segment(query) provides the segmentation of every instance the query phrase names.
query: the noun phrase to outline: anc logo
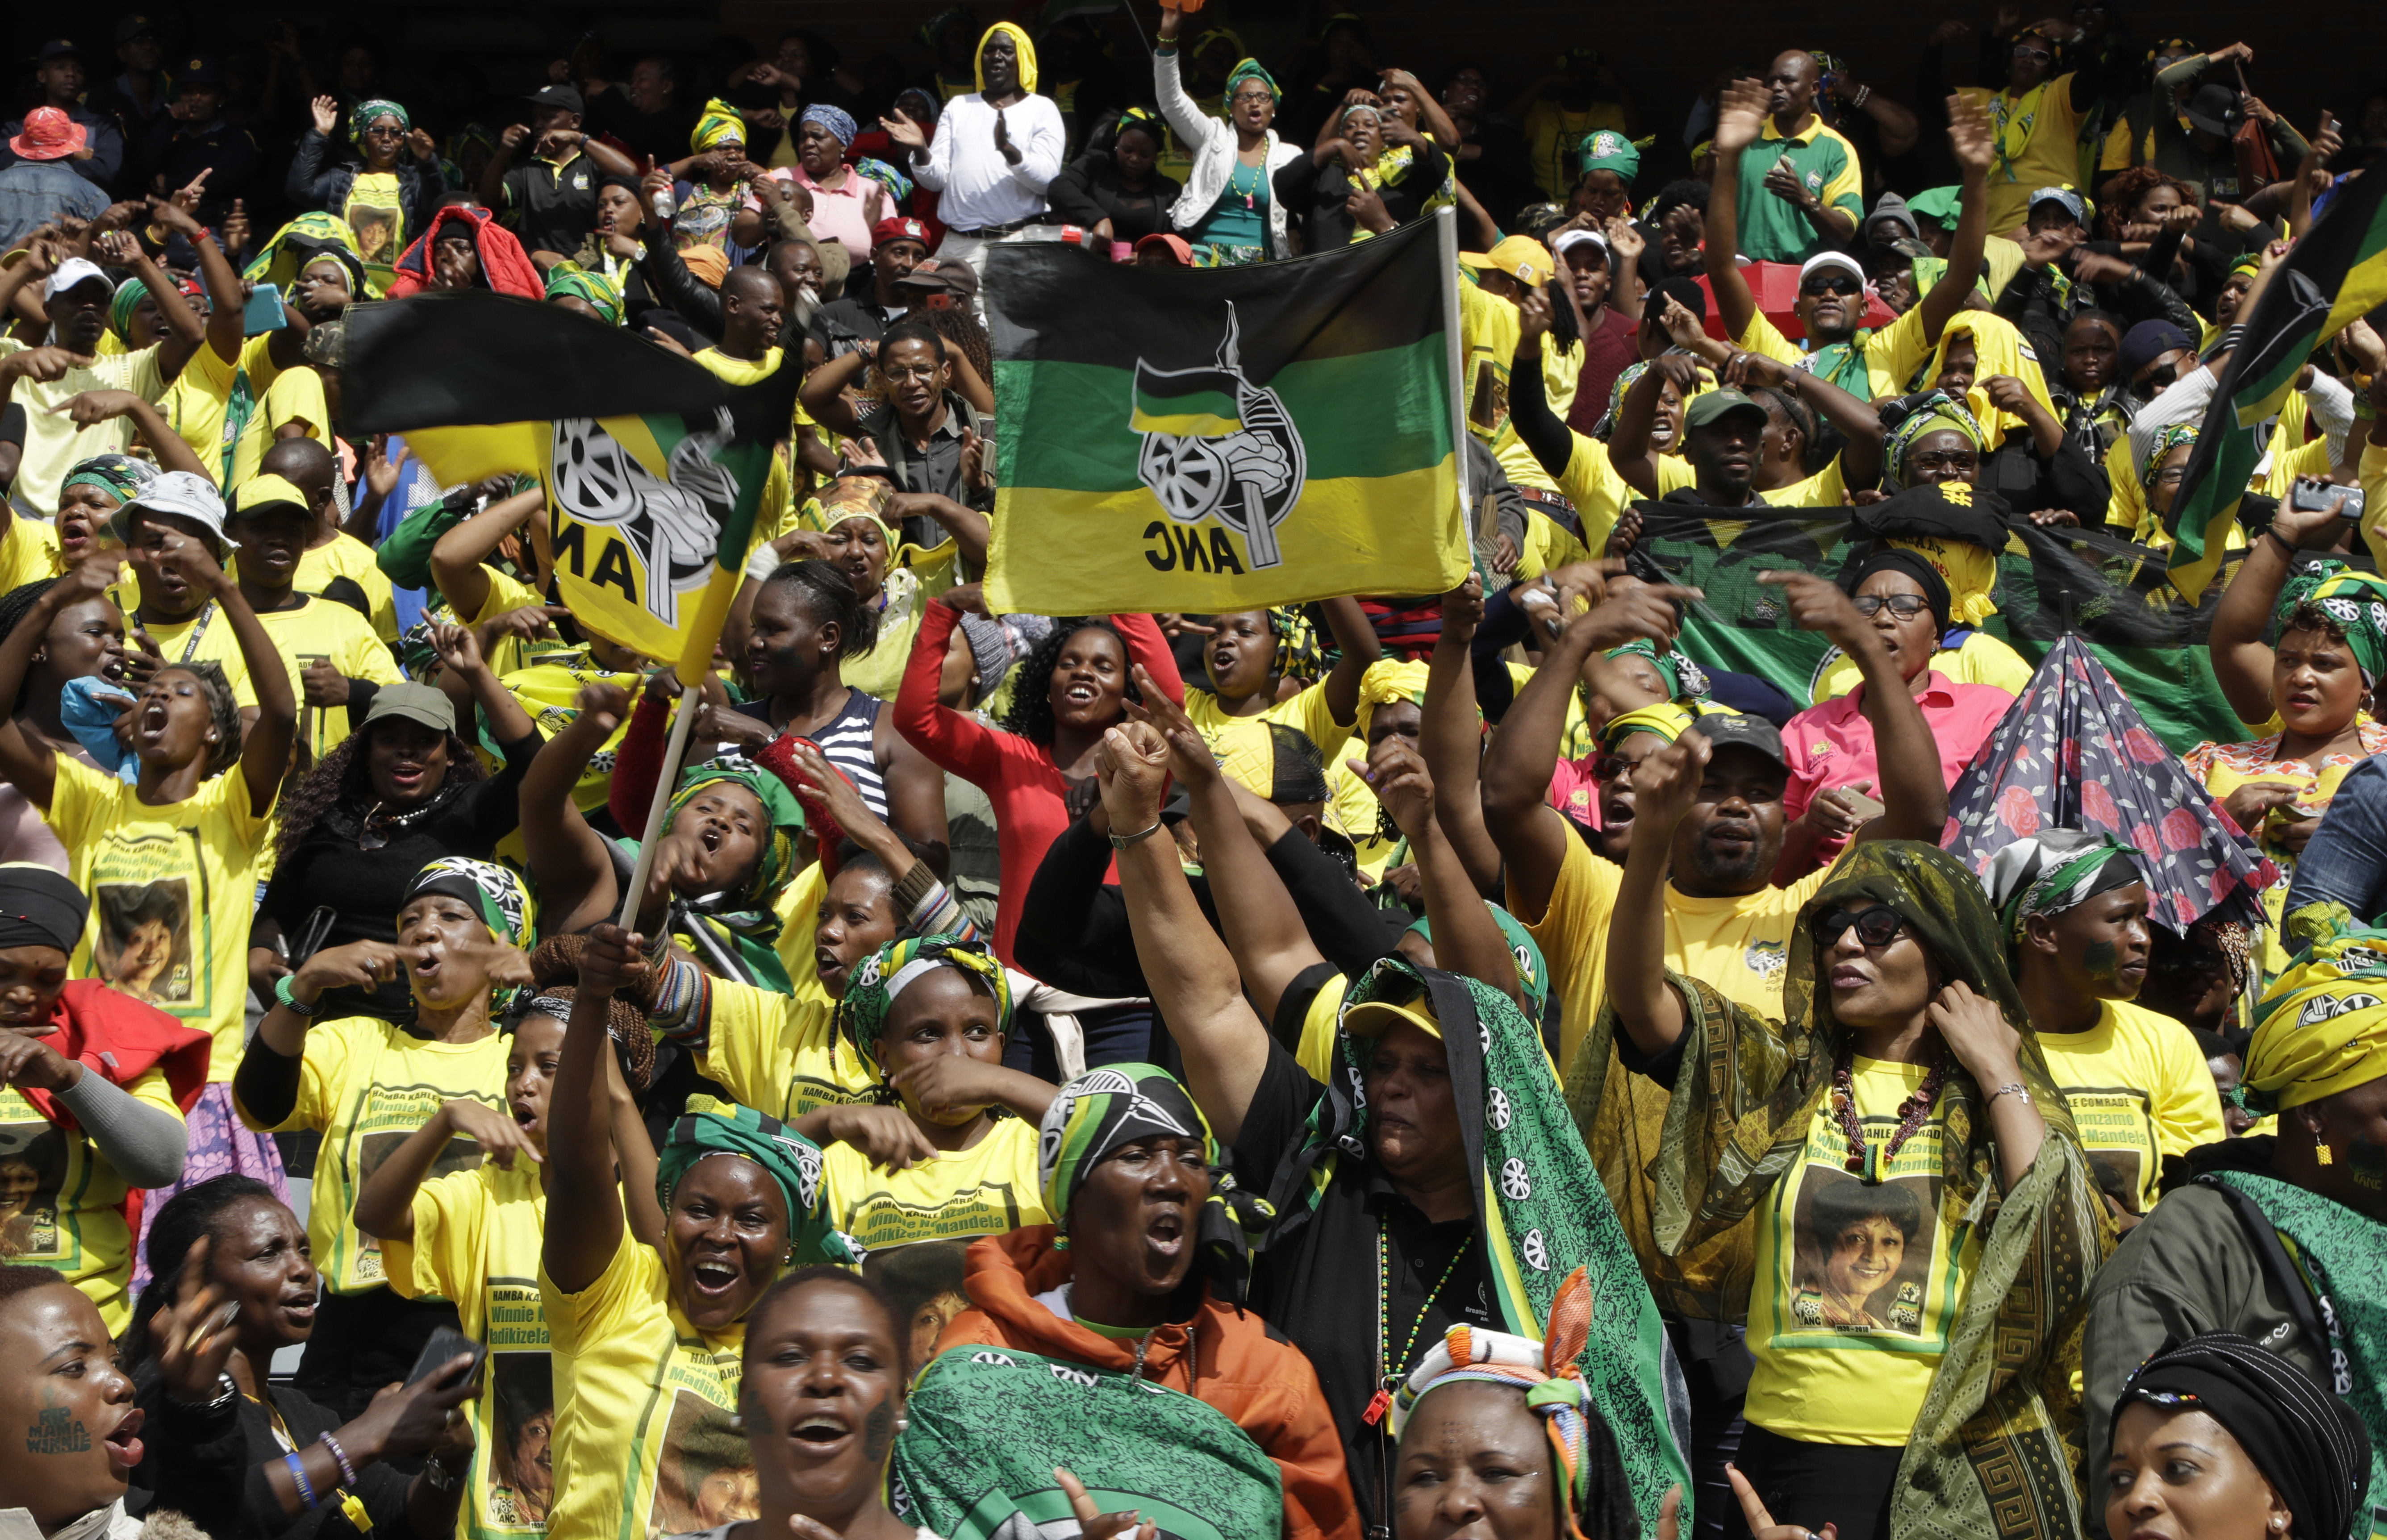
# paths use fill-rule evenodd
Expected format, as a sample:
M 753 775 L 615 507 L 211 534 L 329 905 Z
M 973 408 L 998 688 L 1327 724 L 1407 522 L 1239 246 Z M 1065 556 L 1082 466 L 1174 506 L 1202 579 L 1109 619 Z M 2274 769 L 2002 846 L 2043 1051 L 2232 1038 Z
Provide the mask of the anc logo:
M 587 524 L 609 527 L 623 536 L 643 570 L 644 580 L 634 588 L 648 613 L 663 626 L 678 627 L 680 598 L 707 585 L 724 525 L 733 517 L 740 490 L 736 474 L 712 458 L 732 437 L 731 415 L 723 408 L 713 431 L 688 435 L 671 449 L 666 459 L 668 479 L 653 474 L 600 422 L 588 419 L 560 420 L 555 423 L 550 485 L 557 512 Z
M 1213 517 L 1244 536 L 1250 566 L 1257 570 L 1282 564 L 1274 531 L 1299 500 L 1306 477 L 1306 449 L 1277 393 L 1252 384 L 1240 370 L 1237 320 L 1230 302 L 1225 336 L 1211 365 L 1163 371 L 1141 358 L 1136 361 L 1130 427 L 1143 435 L 1138 474 L 1174 521 L 1191 524 Z

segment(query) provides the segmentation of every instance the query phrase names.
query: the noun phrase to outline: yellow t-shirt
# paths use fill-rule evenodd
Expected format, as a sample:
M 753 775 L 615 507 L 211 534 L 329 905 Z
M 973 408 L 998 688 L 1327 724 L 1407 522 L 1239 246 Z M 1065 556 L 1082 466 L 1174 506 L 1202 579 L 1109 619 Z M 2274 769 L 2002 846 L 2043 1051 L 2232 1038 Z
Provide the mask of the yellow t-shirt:
M 1792 1440 L 1842 1445 L 1897 1446 L 1908 1442 L 1977 1260 L 1982 1239 L 1940 1181 L 1945 1097 L 1886 1165 L 1883 1181 L 1870 1187 L 1847 1171 L 1848 1142 L 1830 1105 L 1818 1106 L 1802 1154 L 1763 1198 L 1756 1215 L 1754 1281 L 1750 1292 L 1747 1344 L 1755 1360 L 1745 1409 L 1749 1423 Z M 1851 1087 L 1868 1143 L 1881 1157 L 1899 1125 L 1899 1105 L 1925 1081 L 1926 1067 L 1856 1057 Z
M 1356 722 L 1335 723 L 1322 680 L 1257 716 L 1231 716 L 1220 708 L 1214 693 L 1189 686 L 1185 691 L 1185 708 L 1191 723 L 1201 734 L 1227 776 L 1266 798 L 1270 795 L 1274 774 L 1274 747 L 1268 725 L 1278 724 L 1301 730 L 1317 745 L 1325 765 L 1332 766 L 1351 738 Z
M 1623 506 L 1642 497 L 1614 468 L 1607 445 L 1576 432 L 1572 436 L 1572 453 L 1557 486 L 1574 507 L 1583 528 L 1582 544 L 1594 553 L 1603 550 Z M 1696 471 L 1683 456 L 1661 452 L 1651 458 L 1657 473 L 1659 497 L 1696 485 Z
M 1919 307 L 1912 307 L 1888 326 L 1865 333 L 1858 345 L 1863 353 L 1871 399 L 1883 399 L 1901 394 L 1904 382 L 1931 350 L 1922 338 L 1922 319 Z M 1738 347 L 1794 367 L 1803 366 L 1812 356 L 1789 340 L 1762 310 L 1753 310 L 1751 322 L 1737 343 Z
M 1952 683 L 1989 684 L 2019 697 L 2035 672 L 2007 643 L 1982 631 L 1968 633 L 1958 648 L 1935 651 L 1931 666 Z M 1828 653 L 1812 695 L 1817 703 L 1847 694 L 1862 681 L 1862 667 L 1834 649 Z
M 262 395 L 282 372 L 271 357 L 272 333 L 246 339 L 234 360 L 226 360 L 203 343 L 158 403 L 161 413 L 221 486 L 234 486 L 253 476 L 270 442 L 264 414 L 253 410 L 235 437 L 229 423 L 231 399 L 239 375 L 246 372 L 251 392 Z
M 471 1099 L 503 1112 L 507 1038 L 497 1030 L 470 1043 L 448 1043 L 420 1039 L 379 1018 L 357 1016 L 312 1025 L 307 1035 L 297 1099 L 290 1116 L 277 1125 L 259 1125 L 241 1107 L 244 1123 L 260 1132 L 316 1130 L 323 1135 L 314 1176 L 308 1222 L 309 1243 L 327 1287 L 339 1294 L 364 1293 L 387 1282 L 380 1241 L 361 1236 L 350 1220 L 356 1192 L 385 1158 L 450 1100 Z M 433 1166 L 429 1180 L 476 1168 L 484 1158 L 477 1142 L 454 1138 Z
M 80 1129 L 70 1130 L 50 1122 L 11 1085 L 0 1084 L 0 1227 L 16 1243 L 8 1261 L 48 1267 L 61 1273 L 97 1306 L 111 1333 L 120 1335 L 130 1324 L 133 1302 L 130 1293 L 132 1238 L 120 1208 L 129 1189 L 126 1181 Z M 124 1089 L 138 1101 L 182 1117 L 163 1072 L 152 1068 Z
M 1525 533 L 1520 547 L 1515 577 L 1520 581 L 1531 581 L 1570 563 L 1591 560 L 1593 552 L 1572 532 L 1544 512 L 1538 504 L 1525 504 Z M 1604 533 L 1599 539 L 1603 550 L 1607 540 Z
M 54 525 L 10 511 L 6 535 L 0 536 L 0 595 L 19 587 L 60 575 L 61 547 Z
M 327 660 L 346 677 L 366 679 L 380 685 L 395 685 L 404 679 L 387 646 L 376 636 L 367 619 L 344 603 L 303 595 L 301 607 L 264 613 L 259 617 L 289 671 L 294 696 L 298 701 L 298 736 L 317 761 L 350 736 L 350 714 L 347 706 L 315 707 L 305 702 L 302 669 L 311 663 Z
M 1537 100 L 1528 108 L 1522 129 L 1530 147 L 1534 178 L 1547 197 L 1562 202 L 1580 178 L 1577 153 L 1582 141 L 1601 128 L 1628 133 L 1623 107 L 1617 103 L 1596 103 L 1580 112 L 1567 111 L 1556 100 Z
M 2000 148 L 1999 163 L 1989 171 L 1988 223 L 1992 234 L 2009 234 L 2027 221 L 2029 195 L 2042 187 L 2076 186 L 2080 180 L 2079 129 L 2084 117 L 2071 104 L 2073 75 L 2065 73 L 2018 98 L 1980 87 L 1959 88 L 1957 95 L 1990 112 Z M 1997 116 L 2002 109 L 2008 115 L 2002 124 Z
M 382 1260 L 390 1286 L 400 1296 L 445 1298 L 456 1303 L 463 1333 L 490 1350 L 481 1395 L 472 1404 L 475 1451 L 469 1499 L 461 1512 L 457 1534 L 464 1540 L 541 1534 L 555 1494 L 550 1452 L 556 1405 L 550 1370 L 549 1336 L 538 1279 L 547 1203 L 537 1164 L 519 1155 L 511 1173 L 490 1162 L 423 1181 L 412 1201 L 413 1238 L 382 1243 Z
M 331 428 L 331 415 L 321 376 L 312 366 L 298 366 L 283 371 L 262 393 L 256 422 L 261 424 L 259 454 L 280 436 L 280 428 L 296 422 L 305 425 L 305 435 L 336 451 Z
M 155 404 L 169 386 L 159 365 L 159 344 L 133 353 L 103 354 L 89 367 L 71 368 L 54 383 L 22 379 L 15 381 L 9 400 L 26 413 L 26 435 L 11 494 L 17 503 L 46 511 L 55 511 L 66 474 L 76 462 L 99 454 L 126 452 L 133 440 L 135 426 L 128 416 L 77 427 L 69 414 L 50 412 L 84 391 L 125 389 Z M 0 336 L 0 360 L 25 349 L 26 345 L 10 336 Z
M 873 1167 L 860 1152 L 840 1142 L 824 1149 L 823 1200 L 835 1226 L 870 1251 L 929 1241 L 964 1240 L 1055 1221 L 1042 1204 L 1037 1165 L 1038 1126 L 1014 1116 L 998 1118 L 976 1145 L 893 1171 Z
M 841 1040 L 835 1025 L 835 1005 L 821 990 L 808 952 L 800 969 L 790 966 L 790 977 L 811 984 L 811 998 L 786 995 L 722 978 L 709 980 L 712 998 L 708 1035 L 697 1060 L 699 1072 L 719 1083 L 735 1101 L 789 1122 L 821 1106 L 869 1102 L 880 1079 L 863 1054 Z
M 311 549 L 303 555 L 293 577 L 293 587 L 298 591 L 321 596 L 335 578 L 347 577 L 362 589 L 367 599 L 373 631 L 385 643 L 396 643 L 398 634 L 394 600 L 394 584 L 378 567 L 374 548 L 343 532 L 327 544 Z
M 547 600 L 535 587 L 486 563 L 483 569 L 490 583 L 486 600 L 469 624 L 478 626 L 501 614 L 527 607 L 545 607 Z M 486 660 L 488 667 L 500 677 L 532 665 L 552 653 L 575 650 L 571 644 L 557 638 L 526 643 L 518 637 L 510 635 L 500 639 Z
M 747 1435 L 734 1422 L 742 1371 L 743 1320 L 716 1332 L 700 1332 L 671 1305 L 663 1259 L 625 1231 L 614 1256 L 596 1281 L 577 1294 L 565 1294 L 541 1269 L 539 1281 L 551 1339 L 558 1404 L 552 1447 L 556 1506 L 549 1512 L 548 1532 L 562 1540 L 636 1540 L 698 1532 L 759 1515 L 759 1491 Z
M 1820 471 L 1798 482 L 1762 494 L 1767 504 L 1786 509 L 1838 507 L 1844 505 L 1846 489 L 1841 458 L 1837 455 Z
M 1512 485 L 1547 490 L 1557 486 L 1509 423 L 1509 380 L 1521 333 L 1519 307 L 1462 277 L 1455 284 L 1459 294 L 1468 422 L 1471 431 L 1490 448 Z M 1580 342 L 1561 350 L 1547 336 L 1541 353 L 1545 390 L 1551 411 L 1562 421 L 1570 411 L 1583 360 Z
M 243 1052 L 248 980 L 246 960 L 258 881 L 269 860 L 266 841 L 272 813 L 253 814 L 249 786 L 238 768 L 203 781 L 195 795 L 180 802 L 152 807 L 140 802 L 135 787 L 61 754 L 54 762 L 57 781 L 47 819 L 70 855 L 72 878 L 94 902 L 70 968 L 74 978 L 97 978 L 212 1036 L 209 1081 L 230 1081 Z
M 259 704 L 235 630 L 222 613 L 221 606 L 211 600 L 189 619 L 179 622 L 142 626 L 170 666 L 211 660 L 222 669 L 239 707 L 252 709 Z M 135 614 L 126 614 L 128 635 L 137 623 Z
M 2051 1078 L 2069 1104 L 2084 1151 L 2101 1189 L 2129 1213 L 2145 1215 L 2158 1199 L 2163 1157 L 2227 1138 L 2218 1092 L 2202 1052 L 2183 1024 L 2130 1002 L 2105 1001 L 2097 1025 L 2084 1033 L 2039 1033 Z

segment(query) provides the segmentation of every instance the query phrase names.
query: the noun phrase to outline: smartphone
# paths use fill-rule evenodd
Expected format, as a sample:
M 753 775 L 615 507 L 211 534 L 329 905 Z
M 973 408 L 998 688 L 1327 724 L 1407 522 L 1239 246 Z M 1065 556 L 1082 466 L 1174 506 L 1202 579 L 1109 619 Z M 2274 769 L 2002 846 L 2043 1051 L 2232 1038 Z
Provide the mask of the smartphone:
M 252 336 L 284 328 L 288 324 L 279 286 L 270 282 L 255 284 L 244 309 L 244 335 Z
M 2320 511 L 2330 508 L 2342 496 L 2343 500 L 2339 516 L 2359 522 L 2365 511 L 2365 495 L 2360 487 L 2345 486 L 2300 478 L 2293 484 L 2290 502 L 2291 508 L 2300 511 Z
M 463 1354 L 471 1354 L 474 1361 L 461 1377 L 468 1380 L 478 1370 L 486 1355 L 486 1347 L 453 1329 L 443 1327 L 436 1332 L 423 1347 L 404 1382 L 410 1386 L 428 1378 L 445 1363 Z

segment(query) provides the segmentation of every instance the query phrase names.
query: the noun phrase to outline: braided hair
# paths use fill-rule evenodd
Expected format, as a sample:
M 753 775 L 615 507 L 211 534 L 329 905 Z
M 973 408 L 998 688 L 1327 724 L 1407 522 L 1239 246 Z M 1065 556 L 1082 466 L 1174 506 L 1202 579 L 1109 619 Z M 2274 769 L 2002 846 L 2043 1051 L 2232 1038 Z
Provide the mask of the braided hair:
M 652 1082 L 658 1049 L 647 1017 L 662 978 L 650 969 L 639 997 L 618 991 L 608 1002 L 607 1029 L 625 1082 L 634 1096 L 643 1095 Z M 588 943 L 588 936 L 576 933 L 549 938 L 531 953 L 529 961 L 534 985 L 521 999 L 514 1020 L 526 1014 L 551 1014 L 541 1001 L 550 1001 L 569 1006 L 576 1002 L 580 963 Z
M 172 664 L 159 672 L 179 671 L 194 675 L 207 701 L 217 739 L 208 756 L 204 774 L 210 778 L 237 764 L 243 751 L 243 728 L 234 690 L 221 663 L 210 659 Z
M 4 638 L 26 620 L 34 607 L 57 582 L 57 578 L 48 578 L 23 585 L 0 595 L 0 638 Z M 22 709 L 31 684 L 30 670 L 9 709 L 11 713 Z
M 815 624 L 837 623 L 841 636 L 836 657 L 839 662 L 870 653 L 878 644 L 880 615 L 877 607 L 865 601 L 841 566 L 826 560 L 810 559 L 780 564 L 763 583 L 764 589 L 777 585 L 793 590 Z

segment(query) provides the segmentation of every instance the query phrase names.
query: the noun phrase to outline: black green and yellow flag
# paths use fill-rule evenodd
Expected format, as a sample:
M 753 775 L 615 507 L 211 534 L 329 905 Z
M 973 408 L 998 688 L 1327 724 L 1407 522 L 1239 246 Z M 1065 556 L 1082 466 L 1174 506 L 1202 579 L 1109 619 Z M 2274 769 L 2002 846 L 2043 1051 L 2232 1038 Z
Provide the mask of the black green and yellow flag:
M 1447 212 L 1368 241 L 1287 262 L 1211 271 L 1115 266 L 1064 244 L 1004 244 L 990 250 L 986 278 L 999 416 L 997 505 L 985 587 L 999 612 L 1214 612 L 1360 593 L 1433 593 L 1457 586 L 1469 569 L 1457 396 L 1454 235 Z
M 2200 598 L 2222 558 L 2242 496 L 2266 448 L 2265 424 L 2276 416 L 2313 352 L 2350 323 L 2387 299 L 2387 177 L 2365 174 L 2343 184 L 2330 207 L 2275 271 L 2245 323 L 2245 331 L 2209 406 L 2166 524 L 2175 541 L 2168 562 L 2172 582 L 2191 601 Z
M 791 419 L 793 378 L 740 387 L 623 332 L 536 302 L 479 292 L 430 296 L 359 308 L 350 313 L 342 362 L 350 420 L 364 430 L 404 432 L 409 448 L 447 486 L 510 472 L 537 474 L 548 489 L 557 594 L 581 627 L 654 660 L 678 662 L 686 683 L 703 676 L 749 553 L 775 443 Z

